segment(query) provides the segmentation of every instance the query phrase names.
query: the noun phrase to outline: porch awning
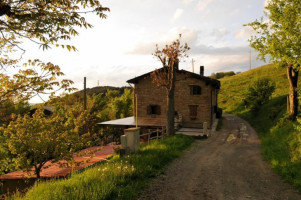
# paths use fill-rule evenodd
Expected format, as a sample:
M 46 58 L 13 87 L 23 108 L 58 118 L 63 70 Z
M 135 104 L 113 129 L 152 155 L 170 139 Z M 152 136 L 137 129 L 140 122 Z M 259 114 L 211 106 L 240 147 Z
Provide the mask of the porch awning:
M 120 119 L 112 120 L 99 123 L 98 124 L 98 125 L 103 126 L 135 126 L 136 124 L 136 120 L 134 116 L 129 117 Z M 138 125 L 139 127 L 143 126 L 160 127 L 166 126 L 166 119 L 159 118 L 153 117 L 150 117 L 146 118 L 138 118 Z

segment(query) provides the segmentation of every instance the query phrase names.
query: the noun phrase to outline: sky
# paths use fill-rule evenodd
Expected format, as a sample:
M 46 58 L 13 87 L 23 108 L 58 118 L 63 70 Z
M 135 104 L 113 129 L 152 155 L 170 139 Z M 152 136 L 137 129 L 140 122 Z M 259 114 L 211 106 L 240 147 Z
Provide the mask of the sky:
M 50 50 L 43 51 L 33 44 L 28 44 L 25 58 L 38 58 L 44 61 L 49 61 L 60 66 L 62 71 L 66 74 L 65 78 L 75 81 L 74 88 L 83 89 L 83 78 L 87 76 L 87 87 L 104 86 L 128 86 L 127 80 L 161 67 L 161 63 L 152 55 L 156 44 L 162 46 L 176 39 L 181 34 L 183 43 L 187 42 L 191 49 L 188 52 L 189 58 L 180 61 L 179 68 L 192 71 L 192 59 L 194 59 L 194 72 L 199 74 L 199 66 L 203 65 L 205 69 L 205 75 L 209 76 L 212 72 L 229 71 L 242 72 L 249 69 L 249 53 L 250 49 L 248 40 L 252 33 L 251 29 L 243 25 L 263 16 L 265 0 L 125 0 L 100 0 L 101 5 L 111 8 L 104 20 L 92 15 L 86 15 L 87 20 L 95 27 L 91 29 L 79 29 L 80 35 L 75 37 L 69 42 L 77 48 L 78 52 L 70 52 L 66 50 L 54 47 Z M 262 61 L 256 60 L 256 52 L 251 49 L 251 57 L 252 68 L 264 65 Z M 39 99 L 33 99 L 32 102 L 39 102 Z

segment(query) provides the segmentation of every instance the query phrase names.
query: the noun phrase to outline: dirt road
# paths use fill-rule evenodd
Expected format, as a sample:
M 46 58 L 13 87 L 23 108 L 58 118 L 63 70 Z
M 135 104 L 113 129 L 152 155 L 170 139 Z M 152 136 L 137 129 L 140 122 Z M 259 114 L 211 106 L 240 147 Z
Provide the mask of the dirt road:
M 260 143 L 257 134 L 251 126 L 245 121 L 233 115 L 225 114 L 224 117 L 222 130 L 218 131 L 211 137 L 205 140 L 197 140 L 185 154 L 167 167 L 166 173 L 161 175 L 154 180 L 149 188 L 141 195 L 139 199 L 158 199 L 170 200 L 174 199 L 185 200 L 195 199 L 200 200 L 296 200 L 301 200 L 301 195 L 296 192 L 289 184 L 283 182 L 270 168 L 267 162 L 263 161 L 260 151 Z

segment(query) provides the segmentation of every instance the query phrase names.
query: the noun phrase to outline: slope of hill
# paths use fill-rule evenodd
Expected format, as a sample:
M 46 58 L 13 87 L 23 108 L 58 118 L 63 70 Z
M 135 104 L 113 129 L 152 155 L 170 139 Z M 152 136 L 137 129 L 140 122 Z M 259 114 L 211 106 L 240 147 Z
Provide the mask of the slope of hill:
M 272 96 L 273 98 L 280 97 L 285 96 L 283 95 L 288 95 L 288 90 L 289 84 L 287 78 L 286 72 L 284 68 L 277 68 L 270 64 L 250 70 L 246 72 L 238 74 L 233 76 L 220 79 L 221 83 L 221 88 L 219 98 L 219 106 L 226 112 L 232 113 L 236 114 L 241 112 L 244 110 L 243 101 L 245 95 L 250 84 L 257 79 L 264 77 L 269 78 L 276 83 L 276 89 Z
M 256 130 L 261 140 L 262 148 L 262 153 L 265 159 L 269 161 L 272 168 L 283 177 L 286 181 L 291 182 L 301 193 L 301 132 L 300 134 L 301 127 L 300 122 L 292 122 L 288 120 L 287 107 L 287 98 L 289 90 L 289 85 L 285 69 L 276 67 L 272 65 L 267 65 L 233 76 L 220 79 L 221 83 L 221 88 L 219 96 L 219 105 L 225 112 L 237 115 L 247 120 Z M 257 79 L 264 77 L 268 78 L 275 82 L 276 89 L 271 98 L 266 104 L 264 104 L 256 114 L 252 114 L 247 106 L 245 107 L 243 102 L 249 86 Z

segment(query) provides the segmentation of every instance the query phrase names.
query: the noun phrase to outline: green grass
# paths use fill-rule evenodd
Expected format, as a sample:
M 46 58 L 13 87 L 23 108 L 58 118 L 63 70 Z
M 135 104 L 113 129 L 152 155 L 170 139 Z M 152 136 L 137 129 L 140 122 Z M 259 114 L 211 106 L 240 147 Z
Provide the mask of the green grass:
M 15 199 L 32 199 L 36 200 L 41 199 L 45 200 L 70 199 L 85 199 L 89 200 L 114 199 L 136 199 L 140 191 L 147 186 L 150 178 L 155 177 L 163 172 L 164 168 L 163 167 L 182 154 L 183 150 L 190 146 L 193 141 L 193 139 L 187 136 L 179 135 L 174 136 L 151 142 L 151 145 L 143 145 L 141 149 L 138 153 L 120 158 L 116 156 L 111 160 L 104 164 L 100 164 L 81 173 L 74 174 L 68 179 L 58 180 L 54 180 L 37 184 L 27 192 L 24 197 L 15 197 Z
M 270 164 L 273 169 L 285 180 L 293 184 L 301 193 L 301 131 L 296 129 L 297 126 L 301 127 L 298 123 L 287 120 L 288 117 L 286 109 L 286 100 L 289 90 L 289 86 L 285 69 L 277 68 L 272 65 L 266 65 L 234 76 L 221 79 L 221 89 L 219 97 L 219 107 L 223 108 L 224 112 L 235 114 L 247 120 L 255 129 L 259 135 L 262 143 L 262 155 Z M 256 114 L 250 112 L 250 110 L 244 106 L 242 100 L 245 96 L 249 85 L 259 77 L 268 77 L 276 83 L 276 89 L 270 101 L 262 106 Z

